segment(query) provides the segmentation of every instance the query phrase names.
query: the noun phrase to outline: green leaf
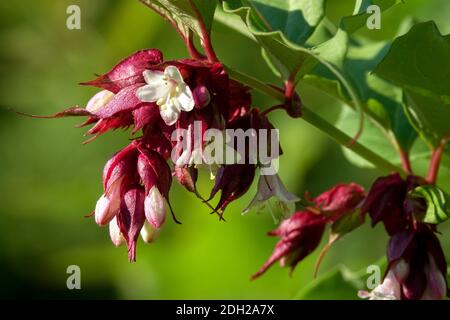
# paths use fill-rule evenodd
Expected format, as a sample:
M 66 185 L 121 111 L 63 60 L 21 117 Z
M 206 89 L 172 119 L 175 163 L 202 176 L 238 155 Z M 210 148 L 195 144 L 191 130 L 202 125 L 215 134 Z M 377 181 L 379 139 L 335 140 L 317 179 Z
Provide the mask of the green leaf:
M 380 9 L 380 11 L 385 11 L 400 1 L 396 0 L 367 0 L 365 1 L 357 1 L 354 15 L 341 17 L 338 30 L 332 38 L 317 46 L 317 50 L 323 58 L 340 68 L 344 68 L 344 64 L 349 45 L 350 35 L 365 25 L 370 14 L 366 13 L 368 7 L 372 5 L 377 5 Z
M 277 33 L 285 41 L 300 45 L 306 41 L 324 16 L 324 6 L 325 0 L 304 0 L 300 1 L 296 0 L 225 0 L 224 4 L 226 11 L 239 13 L 241 16 L 245 10 L 246 14 L 245 20 L 252 33 L 259 35 Z
M 407 118 L 403 109 L 402 90 L 375 75 L 371 74 L 372 71 L 382 59 L 387 51 L 388 45 L 384 41 L 362 45 L 348 47 L 348 54 L 344 57 L 343 61 L 338 61 L 342 71 L 348 80 L 352 83 L 355 88 L 367 114 L 380 125 L 384 128 L 387 133 L 391 132 L 404 150 L 409 150 L 416 139 L 417 134 L 409 123 Z M 313 79 L 316 87 L 322 78 L 325 83 L 321 87 L 330 95 L 335 97 L 344 103 L 356 109 L 345 93 L 341 88 L 341 84 L 336 80 L 330 79 L 328 72 L 321 67 L 316 73 L 321 76 L 317 79 Z M 302 81 L 311 82 L 307 75 Z M 334 81 L 334 85 L 329 84 Z
M 450 110 L 450 59 L 450 35 L 442 36 L 433 21 L 414 25 L 409 32 L 394 41 L 388 53 L 374 71 L 385 79 L 401 87 L 404 91 L 404 98 L 406 105 L 405 111 L 412 125 L 424 140 L 433 147 L 437 146 L 443 138 L 450 134 Z
M 443 138 L 450 134 L 450 105 L 438 97 L 438 96 L 427 91 L 423 91 L 411 89 L 405 89 L 405 100 L 406 106 L 405 111 L 412 125 L 424 140 L 433 147 L 438 146 Z
M 355 10 L 356 14 L 342 18 L 340 25 L 341 29 L 345 30 L 350 33 L 352 33 L 356 31 L 362 27 L 366 25 L 368 18 L 372 15 L 366 12 L 369 6 L 375 5 L 379 7 L 381 12 L 386 10 L 397 4 L 403 2 L 400 0 L 365 0 L 363 1 L 359 0 L 356 2 L 356 6 Z
M 191 30 L 198 35 L 203 40 L 204 35 L 202 31 L 202 22 L 208 35 L 210 32 L 214 16 L 215 9 L 217 5 L 217 0 L 206 0 L 208 1 L 200 0 L 140 0 L 144 3 L 176 25 L 181 33 L 182 33 L 186 38 Z
M 299 291 L 294 299 L 301 300 L 353 300 L 358 299 L 357 294 L 359 290 L 367 290 L 366 284 L 369 276 L 371 276 L 366 267 L 355 272 L 342 265 L 340 265 L 320 276 Z M 383 257 L 371 265 L 379 266 L 380 271 L 386 270 L 388 265 L 386 257 Z
M 450 97 L 450 35 L 442 36 L 434 22 L 431 21 L 414 25 L 408 33 L 396 39 L 393 43 L 389 52 L 375 70 L 380 76 L 398 85 L 403 88 L 417 88 L 429 91 L 439 96 L 445 95 Z
M 425 200 L 427 207 L 425 214 L 422 218 L 423 222 L 433 224 L 439 224 L 450 218 L 450 196 L 442 190 L 436 186 L 432 185 L 426 185 L 424 186 L 420 186 L 413 190 L 410 195 L 413 198 L 421 198 Z
M 295 299 L 300 300 L 329 300 L 333 299 L 346 300 L 351 300 L 358 299 L 357 292 L 364 287 L 364 282 L 359 278 L 357 274 L 351 271 L 347 268 L 343 266 L 340 266 L 319 277 L 314 281 L 310 283 L 298 292 Z
M 405 150 L 409 150 L 416 139 L 417 135 L 409 123 L 403 110 L 402 93 L 400 89 L 390 85 L 385 81 L 371 74 L 373 69 L 377 66 L 387 52 L 388 46 L 386 42 L 366 43 L 361 43 L 349 46 L 349 34 L 364 26 L 368 17 L 367 8 L 371 5 L 378 5 L 382 11 L 386 10 L 401 1 L 386 1 L 358 1 L 355 15 L 342 17 L 339 29 L 333 38 L 317 47 L 321 57 L 332 63 L 339 68 L 341 72 L 352 84 L 357 90 L 359 99 L 364 103 L 365 111 L 389 133 L 392 132 L 395 138 L 394 145 L 398 144 Z M 334 77 L 321 66 L 314 72 L 323 78 L 327 83 L 320 86 L 328 94 L 337 98 L 351 107 L 356 108 L 347 97 L 346 92 L 341 89 L 341 84 L 335 80 L 335 85 L 329 85 Z M 320 77 L 312 80 L 316 85 L 320 81 Z M 311 80 L 306 77 L 307 82 Z
M 398 154 L 393 146 L 386 138 L 386 131 L 379 125 L 367 118 L 366 117 L 364 125 L 364 130 L 358 141 L 362 145 L 369 148 L 377 154 L 382 156 L 386 160 L 396 164 L 400 164 Z M 336 123 L 337 127 L 346 133 L 355 131 L 359 124 L 359 116 L 355 111 L 349 108 L 343 108 L 340 117 Z M 355 165 L 366 168 L 374 168 L 373 164 L 360 157 L 348 148 L 342 148 L 344 154 L 349 161 Z
M 301 46 L 312 33 L 324 15 L 324 0 L 285 1 L 281 0 L 277 1 L 259 0 L 227 0 L 223 2 L 223 8 L 225 12 L 238 14 L 246 24 L 249 30 L 266 51 L 266 58 L 270 59 L 271 63 L 284 79 L 288 79 L 291 74 L 296 74 L 301 67 L 309 69 L 318 62 L 313 58 L 313 53 Z

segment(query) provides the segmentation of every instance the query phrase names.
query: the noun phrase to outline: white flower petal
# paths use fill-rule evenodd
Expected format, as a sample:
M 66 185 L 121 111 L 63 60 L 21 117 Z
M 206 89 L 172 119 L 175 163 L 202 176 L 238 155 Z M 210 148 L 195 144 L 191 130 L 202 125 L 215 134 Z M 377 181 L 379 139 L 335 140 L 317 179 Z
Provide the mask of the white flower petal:
M 104 195 L 102 195 L 99 199 L 96 204 L 95 213 L 95 220 L 97 224 L 101 226 L 105 225 L 110 222 L 113 217 L 112 215 L 111 217 L 112 210 L 110 210 L 111 201 Z
M 167 125 L 172 125 L 178 120 L 180 112 L 173 104 L 171 100 L 173 99 L 167 99 L 166 103 L 161 106 L 160 109 L 160 114 L 162 118 Z
M 145 215 L 148 222 L 156 229 L 160 228 L 165 221 L 166 215 L 166 208 L 165 201 L 163 197 L 156 186 L 153 186 L 149 192 L 144 201 L 144 205 Z
M 140 234 L 144 242 L 149 243 L 153 242 L 156 238 L 158 236 L 159 232 L 160 229 L 155 229 L 152 225 L 147 222 L 145 222 L 143 227 L 140 232 Z
M 116 247 L 120 246 L 124 241 L 124 238 L 120 231 L 117 221 L 116 217 L 115 217 L 110 221 L 109 226 L 109 231 L 111 240 Z
M 371 293 L 371 300 L 399 300 L 401 296 L 400 289 L 400 284 L 392 271 L 389 271 L 384 280 L 382 284 L 378 285 Z
M 157 82 L 159 83 L 145 85 L 137 89 L 136 94 L 136 95 L 139 99 L 140 100 L 144 102 L 155 102 L 161 98 L 164 98 L 168 96 L 170 90 L 170 86 L 167 83 L 163 82 Z
M 296 202 L 300 200 L 300 198 L 293 194 L 288 191 L 279 177 L 278 174 L 274 174 L 276 175 L 272 175 L 274 180 L 274 184 L 273 184 L 275 195 L 277 198 L 284 202 Z
M 164 82 L 164 76 L 165 78 L 164 72 L 160 71 L 145 70 L 143 73 L 143 76 L 147 84 L 156 84 Z
M 269 199 L 273 196 L 274 196 L 276 191 L 277 185 L 277 181 L 275 176 L 273 175 L 260 175 L 258 183 L 258 192 L 259 196 L 262 201 L 265 201 Z
M 181 89 L 181 90 L 178 95 L 177 98 L 180 108 L 183 111 L 190 111 L 194 108 L 195 102 L 192 93 L 191 89 L 186 85 L 182 86 L 177 87 Z
M 294 202 L 301 200 L 296 196 L 292 194 L 287 191 L 278 175 L 263 175 L 261 174 L 259 178 L 258 185 L 258 189 L 257 193 L 245 210 L 244 208 L 243 214 L 248 213 L 252 208 L 257 207 L 255 208 L 261 207 L 273 197 L 277 198 L 276 200 L 277 208 L 279 208 L 283 216 L 287 216 L 295 210 Z
M 184 84 L 184 80 L 178 68 L 174 66 L 167 66 L 165 69 L 164 74 L 166 77 L 175 81 L 179 84 Z

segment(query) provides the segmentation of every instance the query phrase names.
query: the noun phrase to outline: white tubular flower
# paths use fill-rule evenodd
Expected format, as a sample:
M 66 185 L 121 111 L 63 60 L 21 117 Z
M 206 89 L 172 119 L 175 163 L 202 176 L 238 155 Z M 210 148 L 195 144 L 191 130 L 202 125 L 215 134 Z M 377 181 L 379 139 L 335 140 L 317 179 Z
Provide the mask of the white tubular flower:
M 364 291 L 360 291 L 358 294 L 360 298 L 367 298 L 370 300 L 401 300 L 401 285 L 400 283 L 406 279 L 409 273 L 409 266 L 407 262 L 402 259 L 391 266 L 391 270 L 387 274 L 382 283 L 377 286 L 374 290 L 370 292 Z
M 123 242 L 124 244 L 124 238 L 120 231 L 117 221 L 116 217 L 115 217 L 110 221 L 109 226 L 109 231 L 111 240 L 116 247 L 120 246 Z
M 243 214 L 247 213 L 254 207 L 262 207 L 270 198 L 275 197 L 277 200 L 283 212 L 283 216 L 289 214 L 292 208 L 290 208 L 294 203 L 300 200 L 297 196 L 289 192 L 286 188 L 277 174 L 273 175 L 260 175 L 258 183 L 258 188 L 257 193 L 248 206 L 243 212 Z
M 152 243 L 156 238 L 158 236 L 159 232 L 160 229 L 155 229 L 152 225 L 147 222 L 145 222 L 143 227 L 140 232 L 140 234 L 144 242 L 148 243 Z
M 178 119 L 181 111 L 191 111 L 194 107 L 195 103 L 191 89 L 186 85 L 180 72 L 176 66 L 167 66 L 163 72 L 159 71 L 146 70 L 142 73 L 147 84 L 138 89 L 136 94 L 139 99 L 144 102 L 155 102 L 160 108 L 160 115 L 167 125 L 173 125 Z
M 164 198 L 161 194 L 156 186 L 153 186 L 150 190 L 144 201 L 144 205 L 145 215 L 148 222 L 156 229 L 160 228 L 165 221 L 166 215 L 166 207 Z
M 100 109 L 106 105 L 113 99 L 115 95 L 111 92 L 107 90 L 102 90 L 94 95 L 88 102 L 86 106 L 86 110 L 92 113 L 99 110 Z
M 400 284 L 395 275 L 393 271 L 389 271 L 384 280 L 381 284 L 377 286 L 374 290 L 370 292 L 364 291 L 358 291 L 358 295 L 360 298 L 372 300 L 399 300 L 401 296 L 400 293 L 401 287 L 400 289 Z
M 120 187 L 122 178 L 117 179 L 99 199 L 96 204 L 95 213 L 95 220 L 98 225 L 103 226 L 107 224 L 115 217 L 119 210 L 120 206 Z
M 426 273 L 427 277 L 427 286 L 421 300 L 440 300 L 445 299 L 447 291 L 447 284 L 445 279 L 443 275 L 437 266 L 435 260 L 431 254 L 428 254 L 429 260 L 429 264 L 425 268 Z

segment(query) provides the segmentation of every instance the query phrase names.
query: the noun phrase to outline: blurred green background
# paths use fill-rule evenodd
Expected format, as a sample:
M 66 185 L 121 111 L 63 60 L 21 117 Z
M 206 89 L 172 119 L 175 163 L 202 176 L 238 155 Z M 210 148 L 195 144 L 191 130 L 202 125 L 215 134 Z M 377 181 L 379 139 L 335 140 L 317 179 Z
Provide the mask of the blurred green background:
M 39 120 L 18 116 L 8 108 L 35 114 L 50 114 L 76 104 L 84 105 L 96 89 L 78 86 L 79 82 L 92 79 L 94 73 L 103 73 L 123 57 L 139 49 L 154 47 L 163 50 L 166 60 L 186 57 L 187 53 L 177 34 L 162 19 L 135 0 L 57 0 L 19 0 L 0 3 L 0 187 L 0 297 L 7 298 L 228 299 L 290 299 L 311 282 L 316 252 L 299 265 L 291 279 L 287 270 L 275 265 L 264 277 L 252 282 L 249 278 L 271 253 L 276 240 L 264 234 L 276 226 L 269 213 L 240 215 L 255 192 L 255 185 L 246 196 L 230 205 L 226 213 L 227 223 L 219 222 L 198 200 L 175 183 L 171 192 L 174 208 L 183 225 L 176 225 L 169 219 L 157 241 L 150 245 L 139 242 L 136 263 L 129 264 L 125 247 L 115 248 L 110 242 L 107 228 L 99 228 L 92 219 L 83 218 L 93 209 L 101 191 L 101 169 L 111 154 L 128 143 L 129 133 L 120 131 L 108 133 L 88 145 L 82 146 L 84 129 L 73 128 L 82 119 Z M 307 189 L 313 196 L 339 182 L 355 181 L 367 187 L 380 172 L 355 168 L 344 158 L 340 148 L 327 137 L 301 120 L 290 120 L 282 112 L 273 114 L 273 121 L 280 129 L 281 143 L 285 153 L 280 162 L 280 175 L 290 190 L 301 196 Z M 387 240 L 381 226 L 372 230 L 367 224 L 332 247 L 318 274 L 323 274 L 341 263 L 354 270 L 364 269 L 384 255 Z M 259 48 L 248 39 L 216 22 L 214 26 L 213 41 L 220 59 L 228 65 L 268 81 L 277 82 L 260 57 Z M 450 33 L 450 2 L 446 0 L 409 0 L 383 14 L 381 31 L 361 31 L 361 35 L 381 40 L 393 38 L 403 18 L 413 15 L 421 20 L 435 20 L 443 33 Z M 341 107 L 317 92 L 301 88 L 306 103 L 323 114 L 331 121 L 335 120 Z M 326 12 L 335 24 L 340 16 L 353 13 L 354 0 L 329 0 Z M 81 30 L 67 30 L 66 25 L 66 7 L 71 4 L 80 5 L 82 21 Z M 69 291 L 66 287 L 68 265 L 80 265 L 82 290 Z M 347 289 L 338 286 L 321 297 L 356 296 L 356 292 L 342 292 Z M 450 248 L 448 224 L 441 227 L 444 250 L 448 253 Z M 255 93 L 255 106 L 268 107 L 273 102 Z M 206 195 L 211 184 L 204 171 L 200 183 L 200 189 Z

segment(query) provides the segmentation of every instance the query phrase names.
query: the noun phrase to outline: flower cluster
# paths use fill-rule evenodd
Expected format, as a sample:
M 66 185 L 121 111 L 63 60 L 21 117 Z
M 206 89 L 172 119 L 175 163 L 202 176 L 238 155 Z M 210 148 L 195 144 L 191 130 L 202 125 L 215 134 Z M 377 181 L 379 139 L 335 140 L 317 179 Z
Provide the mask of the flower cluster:
M 364 216 L 370 214 L 373 226 L 382 222 L 390 238 L 387 251 L 388 267 L 383 282 L 376 287 L 372 292 L 363 291 L 359 293 L 360 297 L 374 299 L 443 299 L 448 295 L 447 282 L 447 265 L 444 254 L 436 234 L 436 226 L 422 222 L 420 218 L 424 213 L 426 206 L 421 199 L 411 197 L 409 193 L 417 187 L 426 183 L 422 178 L 410 175 L 404 179 L 396 172 L 385 177 L 380 177 L 375 181 L 367 195 L 364 192 L 363 188 L 355 184 L 344 184 L 338 185 L 311 200 L 311 204 L 283 221 L 276 230 L 269 232 L 269 235 L 281 237 L 271 256 L 262 267 L 252 278 L 256 278 L 263 274 L 267 269 L 277 261 L 283 266 L 290 266 L 292 271 L 296 265 L 319 246 L 327 224 L 333 224 L 351 214 L 355 213 L 360 216 L 360 221 L 364 221 Z
M 251 277 L 254 279 L 262 275 L 270 266 L 279 261 L 282 266 L 291 266 L 291 272 L 295 269 L 296 265 L 316 249 L 319 245 L 327 225 L 347 214 L 354 212 L 360 205 L 364 199 L 364 189 L 360 186 L 354 183 L 348 184 L 339 184 L 311 200 L 311 206 L 306 207 L 305 210 L 296 212 L 291 216 L 283 221 L 277 229 L 268 233 L 271 236 L 277 236 L 281 238 L 277 244 L 271 256 L 258 272 Z
M 95 220 L 101 226 L 109 224 L 111 240 L 117 246 L 126 241 L 130 261 L 134 261 L 136 254 L 136 242 L 140 233 L 145 242 L 152 242 L 166 220 L 166 212 L 169 208 L 174 219 L 178 223 L 169 201 L 169 192 L 173 176 L 189 191 L 200 197 L 195 186 L 199 170 L 194 164 L 194 157 L 203 157 L 204 142 L 194 137 L 194 124 L 200 123 L 200 138 L 207 129 L 225 130 L 230 129 L 249 130 L 274 129 L 267 117 L 251 106 L 251 96 L 247 87 L 229 78 L 222 65 L 203 60 L 185 59 L 173 61 L 164 61 L 161 51 L 153 49 L 139 51 L 119 62 L 113 69 L 91 81 L 81 84 L 98 87 L 102 89 L 90 99 L 85 108 L 70 108 L 54 116 L 80 115 L 89 117 L 81 126 L 93 124 L 87 133 L 93 136 L 89 141 L 110 130 L 132 127 L 132 134 L 142 130 L 142 136 L 134 138 L 130 144 L 116 154 L 106 163 L 103 173 L 104 192 L 97 202 L 95 210 Z M 220 199 L 213 210 L 221 217 L 227 205 L 247 192 L 254 180 L 257 168 L 263 164 L 249 160 L 258 157 L 252 153 L 251 142 L 246 140 L 243 163 L 236 164 L 223 164 L 218 168 L 214 186 L 207 201 L 212 200 L 220 190 Z M 273 196 L 279 197 L 281 201 L 294 202 L 299 199 L 286 190 L 278 176 L 267 176 L 267 183 L 260 183 L 265 176 L 261 175 L 258 194 L 252 203 L 265 201 Z M 188 138 L 181 135 L 178 129 L 185 129 L 189 134 Z M 179 148 L 181 141 L 190 145 L 186 148 Z M 257 138 L 256 144 L 271 143 Z M 173 165 L 168 164 L 171 158 Z M 201 148 L 195 148 L 199 143 Z
M 377 179 L 374 183 L 362 208 L 362 212 L 368 212 L 371 216 L 373 226 L 381 221 L 390 237 L 387 254 L 388 262 L 388 268 L 383 282 L 370 293 L 362 292 L 362 296 L 374 299 L 443 299 L 447 294 L 447 264 L 439 241 L 436 235 L 436 225 L 424 223 L 417 219 L 426 210 L 426 206 L 420 200 L 409 196 L 411 190 L 426 183 L 422 178 L 410 175 L 405 180 L 396 173 Z
M 302 117 L 304 109 L 295 88 L 302 74 L 301 66 L 282 66 L 279 73 L 284 87 L 266 84 L 234 71 L 234 76 L 283 102 L 262 111 L 253 106 L 249 88 L 236 80 L 231 79 L 218 59 L 211 42 L 210 20 L 214 14 L 215 3 L 201 8 L 191 0 L 187 5 L 180 1 L 155 4 L 151 1 L 141 1 L 148 7 L 167 19 L 183 38 L 192 59 L 165 61 L 161 52 L 156 49 L 141 50 L 120 61 L 108 72 L 82 85 L 101 88 L 84 107 L 70 108 L 49 117 L 86 116 L 87 120 L 79 126 L 93 125 L 87 132 L 89 142 L 110 130 L 131 128 L 132 141 L 108 160 L 103 170 L 103 192 L 97 202 L 93 214 L 98 225 L 109 226 L 111 240 L 115 246 L 127 243 L 129 261 L 135 261 L 139 234 L 146 243 L 154 241 L 164 224 L 169 210 L 174 221 L 180 224 L 172 207 L 169 194 L 174 178 L 188 191 L 195 195 L 223 220 L 224 211 L 230 203 L 247 193 L 259 172 L 257 193 L 243 212 L 262 207 L 274 197 L 283 219 L 278 227 L 267 235 L 280 238 L 269 258 L 251 278 L 258 278 L 277 262 L 293 269 L 319 246 L 327 227 L 331 230 L 329 241 L 320 254 L 316 268 L 331 244 L 358 227 L 370 216 L 373 227 L 381 222 L 390 238 L 387 253 L 388 266 L 383 281 L 371 292 L 360 292 L 361 297 L 373 299 L 443 299 L 447 294 L 447 264 L 437 235 L 437 226 L 424 218 L 429 204 L 422 198 L 413 197 L 412 193 L 420 186 L 434 187 L 442 155 L 450 137 L 447 132 L 433 151 L 429 172 L 426 180 L 413 175 L 408 153 L 393 138 L 405 172 L 411 174 L 405 178 L 397 173 L 378 178 L 367 193 L 356 183 L 339 184 L 312 199 L 307 194 L 301 199 L 288 191 L 277 174 L 278 156 L 282 153 L 277 131 L 268 119 L 268 113 L 281 108 L 292 118 Z M 208 198 L 201 197 L 196 185 L 201 164 L 207 164 L 215 181 Z M 343 144 L 345 136 L 338 131 L 310 112 L 310 122 L 332 135 Z M 359 106 L 358 96 L 340 73 L 322 59 L 318 59 L 343 82 L 355 106 Z M 373 154 L 373 163 L 395 170 L 394 166 Z M 194 42 L 194 36 L 199 36 L 202 52 L 198 51 Z M 360 129 L 351 143 L 355 143 L 363 128 L 361 116 Z M 266 133 L 276 131 L 275 140 Z M 219 199 L 214 206 L 209 203 L 215 198 Z M 278 50 L 267 51 L 275 57 Z M 215 140 L 207 140 L 211 133 Z M 446 210 L 444 219 L 450 214 Z

